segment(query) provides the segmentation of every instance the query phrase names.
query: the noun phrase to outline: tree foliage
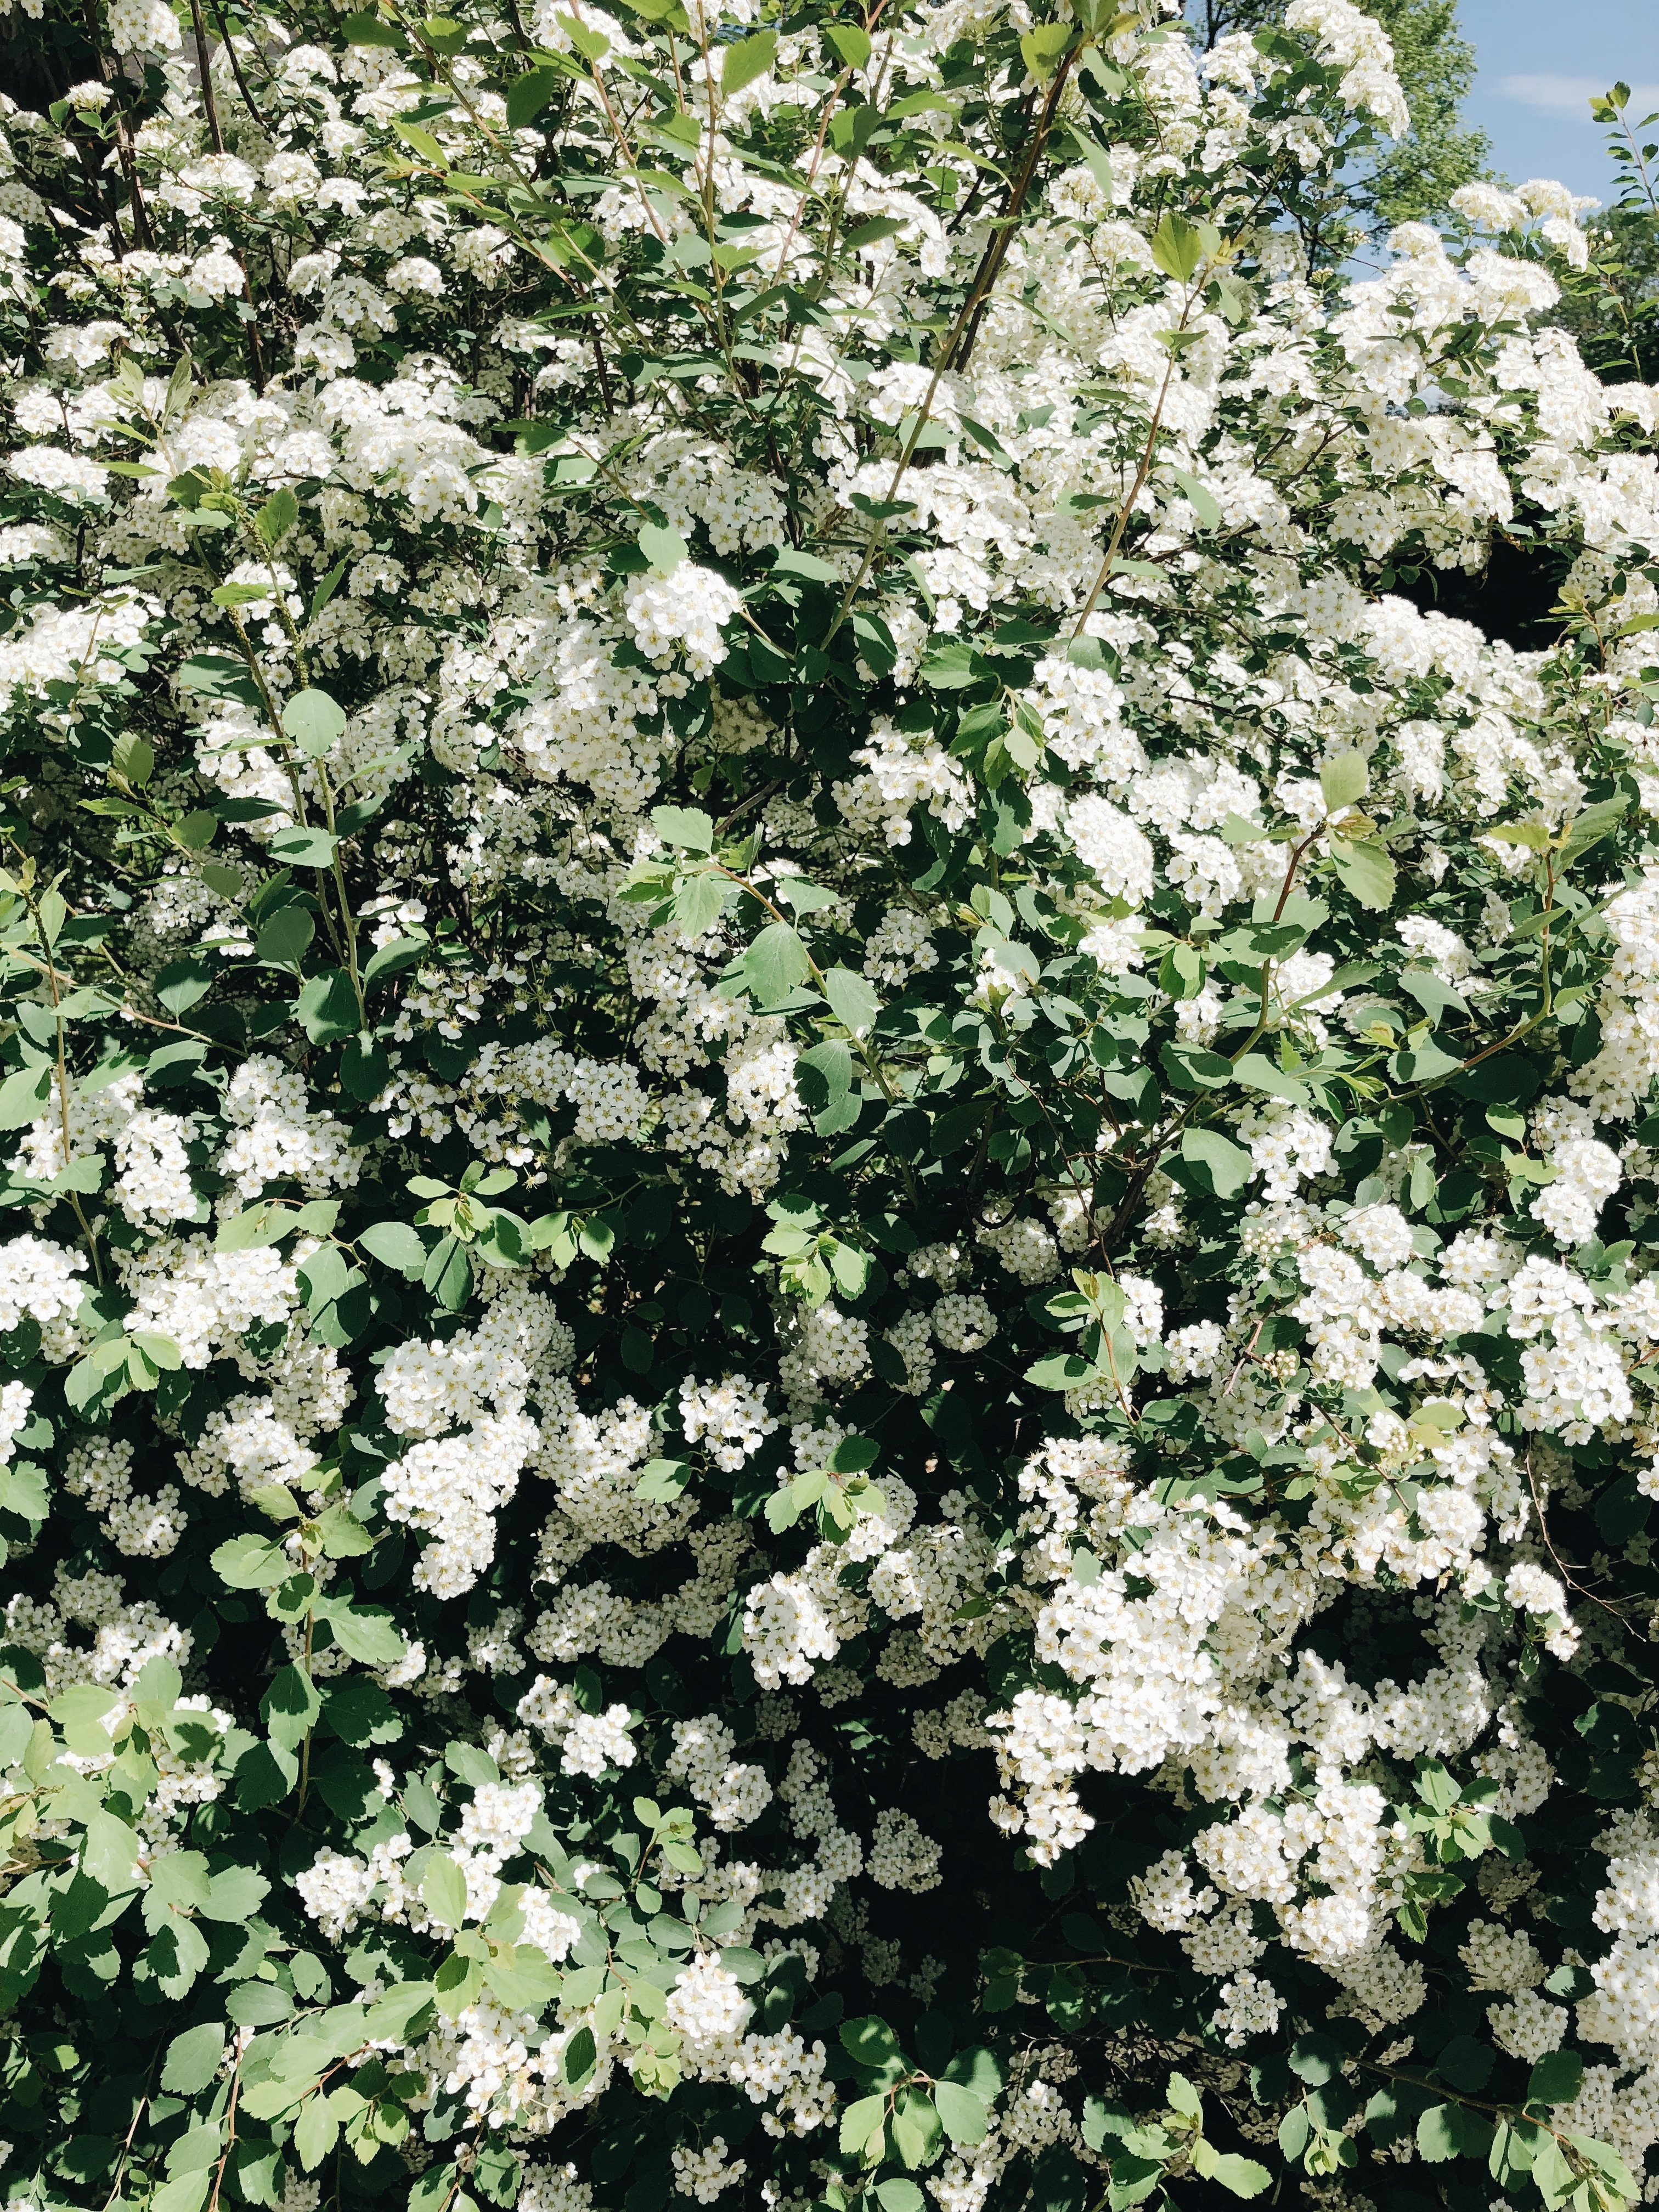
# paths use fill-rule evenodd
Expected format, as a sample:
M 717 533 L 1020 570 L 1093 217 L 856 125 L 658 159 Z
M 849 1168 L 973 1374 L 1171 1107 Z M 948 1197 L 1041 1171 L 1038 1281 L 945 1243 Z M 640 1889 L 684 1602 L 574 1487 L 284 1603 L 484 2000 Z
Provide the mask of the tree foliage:
M 1370 12 L 1386 31 L 1410 117 L 1410 130 L 1381 149 L 1341 180 L 1341 211 L 1352 221 L 1382 229 L 1403 222 L 1438 220 L 1455 190 L 1486 172 L 1491 150 L 1486 134 L 1465 122 L 1462 109 L 1475 77 L 1476 52 L 1460 28 L 1457 0 L 1381 0 Z M 1226 35 L 1273 27 L 1284 19 L 1285 0 L 1193 0 L 1188 12 L 1204 50 Z
M 1587 267 L 1567 283 L 1559 312 L 1563 326 L 1571 331 L 1584 358 L 1605 381 L 1647 380 L 1659 371 L 1659 147 L 1645 135 L 1659 125 L 1659 113 L 1638 117 L 1631 112 L 1632 88 L 1620 82 L 1590 104 L 1596 118 L 1608 126 L 1607 145 L 1617 188 L 1613 204 L 1591 217 L 1587 230 L 1589 252 Z

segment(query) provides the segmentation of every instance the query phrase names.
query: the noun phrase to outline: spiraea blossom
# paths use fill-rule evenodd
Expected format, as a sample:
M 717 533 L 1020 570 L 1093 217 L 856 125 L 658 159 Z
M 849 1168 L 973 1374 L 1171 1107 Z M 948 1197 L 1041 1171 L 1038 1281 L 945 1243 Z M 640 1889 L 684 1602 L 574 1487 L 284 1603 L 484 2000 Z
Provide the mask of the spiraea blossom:
M 1013 2212 L 1302 2194 L 1319 2206 L 1610 2212 L 1659 2188 L 1659 1781 L 1649 1516 L 1659 1492 L 1659 392 L 1591 373 L 1557 311 L 1601 280 L 1570 193 L 1482 185 L 1358 253 L 1346 195 L 1407 113 L 1387 35 L 1350 0 L 1292 0 L 1277 28 L 1198 52 L 1171 9 L 684 2 L 368 13 L 28 0 L 7 25 L 43 57 L 0 105 L 0 315 L 4 334 L 0 1328 L 0 1984 L 8 2204 L 660 2212 L 669 2203 Z

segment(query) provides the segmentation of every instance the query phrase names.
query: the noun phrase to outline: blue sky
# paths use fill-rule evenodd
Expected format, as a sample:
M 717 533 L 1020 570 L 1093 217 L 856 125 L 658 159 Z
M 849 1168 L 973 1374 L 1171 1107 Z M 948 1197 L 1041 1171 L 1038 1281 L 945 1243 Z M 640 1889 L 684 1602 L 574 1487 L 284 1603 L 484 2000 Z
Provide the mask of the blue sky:
M 1633 87 L 1635 116 L 1659 109 L 1659 0 L 1461 0 L 1461 26 L 1479 55 L 1479 73 L 1466 112 L 1492 139 L 1493 166 L 1516 184 L 1535 176 L 1558 178 L 1575 191 L 1610 200 L 1612 173 L 1604 150 L 1602 129 L 1590 120 L 1586 100 L 1621 78 Z M 1646 136 L 1659 140 L 1659 127 Z

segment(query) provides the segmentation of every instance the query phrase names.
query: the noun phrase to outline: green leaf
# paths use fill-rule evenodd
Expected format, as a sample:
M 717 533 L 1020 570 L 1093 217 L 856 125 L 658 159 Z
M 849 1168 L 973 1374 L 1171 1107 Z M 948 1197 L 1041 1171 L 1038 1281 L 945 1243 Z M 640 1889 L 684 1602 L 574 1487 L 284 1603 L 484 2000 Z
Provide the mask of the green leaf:
M 902 2177 L 892 2177 L 878 2184 L 873 2194 L 884 2212 L 924 2212 L 926 2199 L 917 2185 Z
M 684 537 L 676 530 L 647 522 L 638 532 L 637 539 L 640 548 L 653 568 L 665 576 L 672 575 L 680 564 L 690 559 L 690 549 Z
M 1250 1152 L 1212 1128 L 1189 1128 L 1182 1133 L 1181 1150 L 1182 1160 L 1197 1171 L 1200 1180 L 1217 1198 L 1231 1199 L 1244 1188 L 1257 1170 Z
M 207 1901 L 209 1875 L 208 1862 L 202 1852 L 188 1850 L 164 1854 L 151 1862 L 149 1885 L 143 1899 L 143 1914 L 147 1923 L 153 1927 L 161 1924 L 171 1913 L 194 1911 Z
M 1544 2055 L 1532 2068 L 1527 2091 L 1527 2101 L 1553 2106 L 1574 2102 L 1583 2090 L 1583 2061 L 1576 2052 L 1559 2050 Z
M 206 1899 L 199 1909 L 204 1917 L 222 1924 L 246 1921 L 256 1912 L 270 1890 L 270 1883 L 253 1868 L 232 1866 L 210 1874 Z
M 849 24 L 826 24 L 822 32 L 848 70 L 862 70 L 867 64 L 872 50 L 872 43 L 868 33 L 859 27 Z
M 153 750 L 145 739 L 136 732 L 123 733 L 114 744 L 112 764 L 113 769 L 133 789 L 140 789 L 148 784 L 154 771 L 155 757 Z
M 838 967 L 823 972 L 823 989 L 835 1015 L 856 1037 L 867 1036 L 881 1009 L 873 985 L 864 976 L 852 970 Z
M 945 2069 L 942 2079 L 968 2088 L 988 2106 L 1000 2092 L 1006 2081 L 1002 2066 L 994 2053 L 983 2046 L 972 2046 L 956 2054 Z
M 161 2076 L 162 2088 L 177 2095 L 193 2096 L 206 2087 L 216 2075 L 227 2048 L 224 2030 L 220 2021 L 209 2021 L 197 2026 L 175 2037 L 167 2047 Z
M 52 1071 L 50 1063 L 43 1062 L 37 1066 L 23 1069 L 7 1077 L 0 1085 L 0 1128 L 11 1129 L 26 1126 L 39 1119 L 44 1111 L 51 1091 Z
M 138 1886 L 140 1877 L 137 1868 L 141 1844 L 132 1827 L 102 1807 L 96 1807 L 87 1815 L 81 1863 L 84 1872 L 112 1896 L 128 1893 Z
M 289 1751 L 296 1747 L 309 1733 L 321 1711 L 321 1698 L 308 1674 L 296 1664 L 289 1663 L 277 1671 L 260 1703 L 259 1711 L 273 1741 Z
M 148 2198 L 147 2212 L 198 2212 L 208 2196 L 212 2177 L 210 2163 L 218 2154 L 220 2139 L 217 2129 L 192 2131 L 209 2137 L 210 2146 L 208 2162 L 189 2168 L 162 2182 Z M 184 2141 L 173 2146 L 175 2152 L 183 2149 Z
M 366 993 L 380 981 L 410 966 L 429 951 L 429 939 L 399 938 L 376 949 L 362 969 L 363 986 Z
M 838 2137 L 839 2148 L 844 2156 L 861 2156 L 872 2138 L 879 2139 L 884 2124 L 886 2106 L 885 2094 L 877 2094 L 855 2100 L 842 2107 Z
M 313 829 L 292 828 L 278 832 L 270 841 L 269 849 L 272 857 L 284 866 L 322 869 L 331 867 L 338 840 L 326 832 Z
M 157 979 L 156 997 L 169 1013 L 179 1017 L 204 996 L 210 988 L 214 970 L 210 956 L 194 952 L 168 964 L 161 972 Z
M 1034 1364 L 1024 1370 L 1024 1379 L 1037 1388 L 1060 1390 L 1072 1389 L 1097 1374 L 1095 1364 L 1074 1353 L 1054 1354 Z
M 1182 1091 L 1223 1088 L 1234 1080 L 1234 1068 L 1224 1056 L 1204 1048 L 1167 1042 L 1160 1047 L 1159 1056 L 1172 1082 Z
M 1173 210 L 1164 214 L 1149 244 L 1153 263 L 1166 275 L 1185 284 L 1195 272 L 1202 258 L 1203 242 L 1200 232 Z
M 339 2135 L 340 2124 L 326 2096 L 319 2091 L 313 2092 L 302 2106 L 294 2130 L 293 2142 L 307 2172 L 314 2171 L 334 2147 Z
M 800 576 L 812 581 L 832 582 L 839 580 L 841 572 L 831 562 L 798 549 L 785 546 L 777 550 L 770 573 L 774 575 L 790 574 Z
M 953 2144 L 969 2147 L 981 2142 L 988 2128 L 988 2112 L 985 2103 L 971 2092 L 948 2080 L 937 2080 L 933 2086 L 933 2098 L 945 2132 Z
M 532 1944 L 523 1942 L 497 1953 L 486 1969 L 486 1980 L 511 2010 L 538 2013 L 560 1990 L 563 1978 L 558 1968 Z
M 216 1548 L 211 1556 L 211 1564 L 222 1580 L 232 1589 L 273 1587 L 288 1578 L 294 1567 L 283 1546 L 247 1533 L 234 1537 Z
M 1243 1054 L 1234 1066 L 1234 1077 L 1240 1085 L 1299 1104 L 1307 1105 L 1310 1095 L 1306 1085 L 1280 1069 L 1264 1053 L 1254 1052 Z
M 270 1201 L 260 1200 L 240 1213 L 222 1221 L 216 1233 L 215 1249 L 225 1252 L 258 1249 L 277 1242 L 298 1225 L 296 1215 L 288 1208 Z
M 675 1503 L 684 1493 L 694 1472 L 690 1462 L 677 1460 L 654 1459 L 647 1464 L 635 1486 L 635 1496 L 648 1502 Z
M 652 809 L 651 820 L 662 842 L 669 847 L 704 855 L 712 853 L 715 827 L 710 817 L 702 811 L 664 806 Z
M 542 64 L 514 78 L 507 93 L 507 120 L 509 130 L 516 131 L 527 128 L 556 97 L 567 79 L 565 72 L 555 66 Z
M 1429 2107 L 1419 2118 L 1415 2137 L 1420 2154 L 1430 2163 L 1445 2162 L 1460 2156 L 1486 2157 L 1493 2141 L 1492 2125 L 1466 2106 L 1443 2104 Z
M 466 1901 L 466 1881 L 461 1869 L 448 1854 L 439 1851 L 429 1860 L 421 1884 L 421 1895 L 433 1917 L 452 1930 L 458 1930 L 465 1924 Z
M 374 1224 L 358 1233 L 356 1242 L 362 1250 L 411 1279 L 420 1274 L 426 1266 L 428 1247 L 419 1233 L 411 1224 L 395 1220 Z
M 1267 2169 L 1258 2162 L 1238 2154 L 1218 2153 L 1207 2141 L 1201 2138 L 1194 2144 L 1192 2155 L 1194 2170 L 1203 2179 L 1215 2181 L 1236 2196 L 1249 2199 L 1261 2194 L 1269 2185 L 1273 2178 Z
M 405 42 L 402 33 L 371 11 L 347 13 L 339 27 L 350 45 L 380 46 L 403 51 Z
M 350 975 L 343 969 L 326 969 L 309 979 L 301 990 L 296 1012 L 311 1042 L 321 1045 L 357 1034 L 362 1018 Z
M 743 958 L 744 976 L 757 1005 L 766 1006 L 781 1000 L 805 980 L 811 969 L 808 957 L 799 934 L 790 925 L 779 921 L 767 926 L 750 943 Z
M 718 922 L 730 896 L 732 888 L 723 876 L 711 869 L 684 878 L 677 885 L 673 900 L 673 917 L 677 927 L 690 938 L 702 937 Z
M 1573 819 L 1559 852 L 1558 867 L 1564 870 L 1618 828 L 1632 803 L 1627 796 L 1586 805 Z
M 368 1666 L 384 1667 L 392 1665 L 404 1656 L 406 1644 L 390 1613 L 385 1608 L 337 1599 L 329 1603 L 326 1613 L 337 1641 L 349 1656 Z
M 1072 44 L 1076 32 L 1073 24 L 1051 21 L 1040 24 L 1020 37 L 1020 51 L 1030 76 L 1044 83 L 1053 76 L 1060 60 Z
M 465 1248 L 453 1234 L 442 1237 L 428 1255 L 422 1276 L 422 1286 L 435 1297 L 440 1304 L 452 1311 L 459 1311 L 466 1305 L 472 1286 L 472 1268 Z
M 1319 771 L 1322 790 L 1328 813 L 1340 815 L 1358 804 L 1364 798 L 1369 784 L 1369 766 L 1364 755 L 1354 750 L 1336 754 L 1322 763 Z
M 766 28 L 744 38 L 726 49 L 721 73 L 721 92 L 728 98 L 771 70 L 779 40 L 776 31 Z
M 1223 510 L 1213 495 L 1195 476 L 1178 469 L 1172 472 L 1192 507 L 1200 528 L 1211 530 L 1219 527 L 1223 520 Z
M 431 133 L 398 116 L 391 118 L 391 127 L 422 161 L 432 167 L 441 169 L 448 166 L 438 141 Z
M 337 1301 L 345 1290 L 350 1271 L 339 1246 L 330 1244 L 320 1247 L 298 1270 L 298 1281 L 305 1297 L 307 1311 L 313 1317 L 324 1305 Z
M 878 2016 L 870 2015 L 843 2023 L 839 2031 L 842 2045 L 858 2063 L 871 2067 L 881 2068 L 898 2056 L 900 2045 L 896 2033 L 887 2022 Z
M 385 1690 L 366 1676 L 354 1674 L 328 1685 L 325 1698 L 325 1713 L 330 1728 L 341 1740 L 359 1748 L 380 1745 L 400 1739 L 404 1729 L 402 1717 Z
M 1287 2063 L 1292 2073 L 1310 2087 L 1319 2087 L 1333 2080 L 1340 2069 L 1344 2053 L 1330 2036 L 1316 2032 L 1299 2036 L 1287 2054 Z
M 1449 2041 L 1435 2061 L 1435 2071 L 1455 2088 L 1474 2094 L 1486 2087 L 1498 2056 L 1490 2046 L 1468 2035 L 1458 2035 Z
M 320 757 L 327 753 L 346 728 L 348 718 L 343 709 L 325 691 L 309 687 L 293 695 L 282 711 L 283 732 L 309 757 Z
M 255 940 L 256 958 L 269 964 L 297 967 L 314 936 L 315 924 L 307 908 L 296 905 L 282 908 L 261 927 Z
M 1384 848 L 1372 840 L 1351 844 L 1333 837 L 1328 854 L 1343 886 L 1358 903 L 1369 909 L 1385 912 L 1392 907 L 1395 896 L 1397 877 L 1395 864 Z
M 254 531 L 262 544 L 268 550 L 274 550 L 298 523 L 300 511 L 297 498 L 290 487 L 282 486 L 273 492 L 258 510 L 254 518 Z
M 838 1103 L 849 1092 L 853 1074 L 851 1048 L 844 1039 L 830 1039 L 800 1054 L 796 1063 L 798 1081 L 803 1070 L 823 1084 L 823 1094 L 819 1097 L 811 1095 L 810 1085 L 802 1093 L 814 1111 Z
M 1459 2155 L 1462 2148 L 1459 2107 L 1441 2104 L 1426 2109 L 1419 2118 L 1415 2137 L 1419 2153 L 1429 2162 L 1445 2162 Z

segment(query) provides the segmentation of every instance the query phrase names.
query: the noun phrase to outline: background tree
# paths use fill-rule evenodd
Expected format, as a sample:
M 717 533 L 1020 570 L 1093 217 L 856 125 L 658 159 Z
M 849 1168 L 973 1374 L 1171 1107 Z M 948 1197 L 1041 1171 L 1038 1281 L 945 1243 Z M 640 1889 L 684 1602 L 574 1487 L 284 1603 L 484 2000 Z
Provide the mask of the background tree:
M 1655 186 L 1659 144 L 1644 135 L 1659 127 L 1659 112 L 1636 118 L 1630 114 L 1631 87 L 1621 82 L 1589 104 L 1597 118 L 1610 125 L 1607 144 L 1615 177 L 1616 198 L 1585 226 L 1591 247 L 1589 268 L 1571 276 L 1565 286 L 1559 320 L 1572 333 L 1585 360 L 1606 382 L 1650 381 L 1659 376 L 1659 194 Z
M 1466 123 L 1462 111 L 1477 71 L 1474 49 L 1459 29 L 1457 0 L 1376 0 L 1367 11 L 1383 27 L 1394 46 L 1395 70 L 1410 112 L 1411 130 L 1400 140 L 1384 143 L 1361 162 L 1358 174 L 1346 179 L 1349 215 L 1382 229 L 1406 221 L 1434 219 L 1444 211 L 1451 192 L 1484 171 L 1491 151 L 1486 135 Z M 1227 33 L 1267 29 L 1283 19 L 1285 0 L 1188 0 L 1187 15 L 1206 51 Z

